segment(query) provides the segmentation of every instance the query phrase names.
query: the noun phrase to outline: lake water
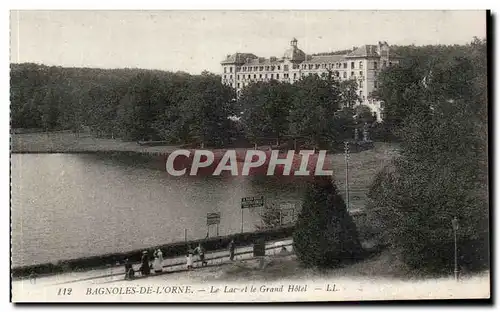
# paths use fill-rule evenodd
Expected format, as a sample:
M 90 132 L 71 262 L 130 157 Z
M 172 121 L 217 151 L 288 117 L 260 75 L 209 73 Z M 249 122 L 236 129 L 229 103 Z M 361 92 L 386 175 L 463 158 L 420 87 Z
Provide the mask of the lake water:
M 184 229 L 187 229 L 187 239 L 203 238 L 207 235 L 206 215 L 210 212 L 221 212 L 219 235 L 241 232 L 241 197 L 264 195 L 267 202 L 291 201 L 296 202 L 300 200 L 305 184 L 297 181 L 283 181 L 273 177 L 171 177 L 156 163 L 133 157 L 116 157 L 87 154 L 13 154 L 11 159 L 12 217 L 12 263 L 14 267 L 130 250 L 184 240 Z M 261 221 L 259 209 L 244 209 L 244 231 L 253 231 Z M 217 229 L 212 225 L 209 236 L 215 236 Z

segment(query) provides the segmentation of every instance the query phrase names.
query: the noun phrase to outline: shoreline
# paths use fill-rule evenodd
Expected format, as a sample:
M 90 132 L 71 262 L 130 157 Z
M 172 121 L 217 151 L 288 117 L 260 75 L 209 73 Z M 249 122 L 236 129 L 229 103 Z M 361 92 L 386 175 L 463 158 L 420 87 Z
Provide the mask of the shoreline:
M 49 275 L 71 271 L 87 271 L 98 268 L 104 268 L 110 265 L 115 265 L 117 262 L 122 263 L 127 257 L 133 264 L 141 261 L 142 251 L 147 250 L 151 251 L 161 248 L 165 259 L 185 255 L 187 244 L 194 248 L 201 242 L 207 251 L 223 249 L 228 245 L 231 239 L 234 239 L 236 244 L 245 245 L 253 244 L 258 239 L 263 238 L 267 241 L 271 241 L 291 237 L 293 232 L 294 226 L 283 226 L 283 227 L 267 230 L 238 233 L 230 235 L 212 237 L 164 244 L 155 246 L 151 246 L 125 252 L 118 252 L 79 258 L 54 261 L 54 263 L 45 263 L 15 267 L 11 267 L 11 274 L 12 278 L 17 278 L 28 277 L 33 272 L 39 275 Z
M 228 235 L 180 241 L 153 246 L 150 246 L 123 252 L 116 252 L 71 259 L 57 260 L 51 263 L 43 263 L 13 267 L 11 265 L 11 274 L 12 278 L 20 278 L 27 277 L 33 272 L 39 275 L 51 275 L 70 271 L 79 272 L 83 272 L 115 265 L 123 262 L 127 257 L 131 263 L 139 263 L 143 252 L 141 251 L 148 250 L 152 255 L 152 251 L 161 248 L 165 259 L 177 257 L 185 255 L 188 245 L 194 248 L 198 243 L 202 243 L 206 251 L 209 252 L 225 249 L 232 238 L 238 246 L 252 246 L 257 240 L 262 239 L 268 242 L 287 239 L 293 236 L 295 225 L 286 225 L 279 227 L 254 231 L 235 233 Z M 352 211 L 350 213 L 354 220 L 358 229 L 360 239 L 365 245 L 365 251 L 383 249 L 386 247 L 376 228 L 368 222 L 368 216 L 362 211 Z

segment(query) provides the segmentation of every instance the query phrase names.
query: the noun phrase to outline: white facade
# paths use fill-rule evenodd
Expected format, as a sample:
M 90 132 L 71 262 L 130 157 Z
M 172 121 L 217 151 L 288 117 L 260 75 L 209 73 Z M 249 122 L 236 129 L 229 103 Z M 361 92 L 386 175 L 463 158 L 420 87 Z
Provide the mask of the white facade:
M 250 53 L 237 53 L 230 55 L 222 62 L 222 82 L 233 87 L 238 93 L 245 87 L 254 82 L 275 80 L 292 83 L 298 81 L 302 77 L 314 74 L 319 75 L 330 71 L 341 80 L 356 79 L 358 83 L 358 93 L 362 101 L 356 105 L 362 104 L 368 106 L 376 115 L 378 120 L 382 120 L 382 109 L 379 101 L 374 101 L 370 96 L 376 88 L 376 78 L 381 69 L 394 64 L 398 62 L 398 58 L 389 54 L 388 42 L 380 42 L 376 45 L 365 45 L 345 55 L 308 56 L 297 47 L 297 40 L 293 39 L 290 43 L 290 48 L 286 50 L 283 57 L 279 59 L 274 57 L 267 59 L 258 57 Z

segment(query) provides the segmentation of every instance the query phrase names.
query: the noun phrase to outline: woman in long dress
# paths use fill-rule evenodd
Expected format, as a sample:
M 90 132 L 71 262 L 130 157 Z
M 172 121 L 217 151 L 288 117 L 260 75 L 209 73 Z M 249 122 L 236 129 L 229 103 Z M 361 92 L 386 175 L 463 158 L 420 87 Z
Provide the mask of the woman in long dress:
M 141 274 L 144 276 L 146 276 L 150 274 L 150 269 L 148 252 L 147 251 L 143 251 L 143 254 L 141 260 Z
M 161 273 L 163 270 L 163 258 L 162 253 L 160 249 L 158 249 L 155 253 L 155 258 L 153 264 L 153 268 L 155 273 Z
M 188 248 L 188 251 L 186 255 L 186 261 L 187 269 L 190 270 L 192 269 L 193 265 L 193 250 L 190 248 Z

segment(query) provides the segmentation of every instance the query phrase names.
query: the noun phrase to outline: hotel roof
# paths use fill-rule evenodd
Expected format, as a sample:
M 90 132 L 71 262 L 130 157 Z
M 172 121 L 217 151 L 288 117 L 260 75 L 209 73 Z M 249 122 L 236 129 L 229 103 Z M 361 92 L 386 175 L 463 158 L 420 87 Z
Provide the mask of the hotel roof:
M 314 56 L 308 57 L 306 61 L 302 62 L 305 63 L 332 63 L 340 61 L 346 58 L 345 57 L 344 55 L 322 55 L 320 56 Z
M 238 63 L 242 64 L 246 62 L 248 58 L 249 59 L 257 59 L 259 58 L 255 55 L 251 53 L 235 53 L 231 55 L 227 55 L 226 59 L 221 62 L 221 64 L 231 64 Z

